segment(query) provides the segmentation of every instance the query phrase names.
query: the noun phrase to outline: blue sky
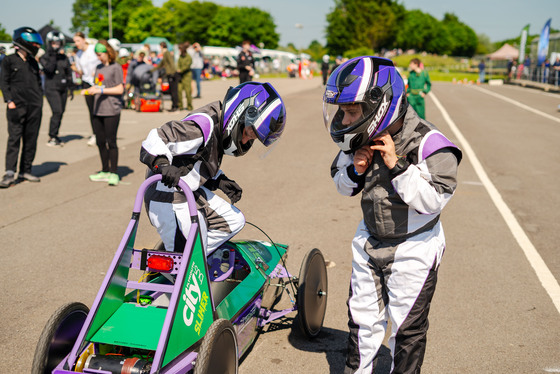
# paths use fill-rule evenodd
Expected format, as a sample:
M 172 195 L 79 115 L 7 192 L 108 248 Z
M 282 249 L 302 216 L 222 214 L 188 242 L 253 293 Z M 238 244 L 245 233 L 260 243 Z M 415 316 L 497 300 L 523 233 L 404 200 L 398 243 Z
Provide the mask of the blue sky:
M 486 34 L 492 42 L 516 37 L 527 23 L 531 25 L 530 34 L 538 34 L 548 18 L 552 17 L 551 27 L 560 30 L 560 0 L 399 0 L 408 9 L 419 9 L 441 20 L 445 12 L 455 13 L 459 19 L 474 29 L 477 34 Z M 253 6 L 258 7 L 270 13 L 276 22 L 277 31 L 281 35 L 280 44 L 285 45 L 291 41 L 298 47 L 306 47 L 314 39 L 325 45 L 326 14 L 330 12 L 334 6 L 334 0 L 215 0 L 214 3 L 230 6 Z M 64 32 L 68 32 L 71 26 L 72 8 L 73 0 L 22 0 L 16 1 L 0 0 L 5 11 L 8 1 L 10 10 L 0 13 L 0 23 L 9 34 L 16 28 L 24 25 L 39 28 L 46 24 L 52 19 Z M 165 0 L 153 0 L 154 4 L 160 6 Z

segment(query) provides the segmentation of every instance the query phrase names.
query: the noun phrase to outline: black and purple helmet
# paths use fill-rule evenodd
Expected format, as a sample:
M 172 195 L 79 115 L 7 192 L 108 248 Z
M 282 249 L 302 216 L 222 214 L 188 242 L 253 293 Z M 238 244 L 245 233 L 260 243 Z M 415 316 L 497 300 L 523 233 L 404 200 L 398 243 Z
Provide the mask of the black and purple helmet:
M 391 60 L 370 56 L 355 57 L 340 65 L 329 77 L 323 99 L 323 113 L 325 125 L 330 133 L 333 140 L 345 153 L 354 152 L 371 141 L 404 115 L 407 105 L 405 83 Z M 350 112 L 352 116 L 346 114 Z
M 260 141 L 268 147 L 280 137 L 285 127 L 286 115 L 286 108 L 281 98 L 274 88 L 269 83 L 251 82 L 246 82 L 235 87 L 231 87 L 227 92 L 224 100 L 223 119 L 223 145 L 225 154 L 236 156 L 241 156 L 249 150 L 253 141 L 242 144 L 242 136 L 244 128 L 251 127 Z

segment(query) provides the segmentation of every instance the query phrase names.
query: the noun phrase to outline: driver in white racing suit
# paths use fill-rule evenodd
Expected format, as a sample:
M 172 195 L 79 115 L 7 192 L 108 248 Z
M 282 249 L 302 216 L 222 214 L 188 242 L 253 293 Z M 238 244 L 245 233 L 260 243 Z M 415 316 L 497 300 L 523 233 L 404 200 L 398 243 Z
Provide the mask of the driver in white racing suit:
M 329 77 L 324 95 L 324 120 L 333 140 L 341 149 L 331 166 L 331 173 L 339 193 L 352 197 L 362 191 L 361 205 L 363 216 L 352 243 L 352 271 L 348 301 L 349 329 L 348 353 L 344 373 L 374 373 L 377 356 L 385 335 L 388 318 L 393 323 L 388 345 L 392 353 L 392 373 L 420 373 L 425 350 L 429 308 L 435 290 L 438 269 L 445 247 L 445 239 L 439 217 L 442 210 L 454 194 L 457 182 L 457 168 L 462 156 L 461 151 L 432 124 L 420 118 L 407 102 L 404 82 L 390 60 L 366 56 L 352 59 L 339 66 Z
M 210 253 L 241 230 L 246 222 L 243 215 L 234 205 L 241 197 L 242 189 L 236 182 L 227 178 L 220 168 L 223 155 L 242 156 L 249 150 L 254 140 L 259 139 L 266 147 L 278 140 L 284 129 L 286 117 L 286 108 L 281 98 L 270 83 L 248 82 L 228 90 L 223 103 L 216 101 L 193 111 L 180 121 L 170 121 L 158 128 L 152 130 L 142 144 L 140 160 L 148 166 L 148 177 L 156 173 L 162 173 L 162 181 L 150 186 L 145 195 L 145 201 L 150 221 L 156 228 L 167 251 L 182 251 L 185 244 L 185 236 L 191 223 L 185 196 L 175 188 L 178 184 L 180 178 L 184 180 L 194 193 L 197 205 L 202 237 L 207 253 Z M 231 199 L 231 204 L 212 192 L 217 189 L 221 190 Z

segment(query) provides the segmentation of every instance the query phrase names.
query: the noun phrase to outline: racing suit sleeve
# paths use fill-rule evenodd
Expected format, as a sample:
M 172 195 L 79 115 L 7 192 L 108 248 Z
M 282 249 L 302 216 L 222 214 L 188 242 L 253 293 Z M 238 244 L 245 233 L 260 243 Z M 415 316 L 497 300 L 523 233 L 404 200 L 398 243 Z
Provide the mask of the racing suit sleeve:
M 190 125 L 188 121 L 184 122 L 173 120 L 156 129 L 152 129 L 142 144 L 140 155 L 140 161 L 147 165 L 151 170 L 155 165 L 156 159 L 162 157 L 166 157 L 170 164 L 173 164 L 173 160 L 175 156 L 184 156 L 195 155 L 204 142 L 202 132 L 198 126 Z M 188 183 L 193 191 L 199 188 L 199 184 L 192 185 Z
M 355 172 L 353 161 L 353 154 L 345 154 L 344 152 L 340 151 L 334 160 L 331 166 L 331 176 L 335 183 L 337 189 L 340 194 L 347 196 L 353 196 L 359 193 L 363 189 L 365 181 L 365 174 L 359 175 Z
M 55 73 L 57 67 L 56 52 L 53 51 L 49 49 L 40 59 L 40 61 L 43 67 L 43 72 L 44 70 L 45 74 L 52 77 Z
M 436 152 L 417 164 L 412 164 L 402 173 L 392 179 L 392 184 L 395 190 L 402 200 L 413 209 L 422 214 L 435 214 L 440 212 L 450 200 L 453 195 L 457 185 L 457 176 L 458 160 L 454 153 L 448 148 L 444 148 Z
M 10 73 L 12 69 L 7 58 L 2 59 L 2 67 L 0 73 L 0 89 L 2 93 L 5 103 L 13 100 L 10 88 L 11 84 L 10 79 Z

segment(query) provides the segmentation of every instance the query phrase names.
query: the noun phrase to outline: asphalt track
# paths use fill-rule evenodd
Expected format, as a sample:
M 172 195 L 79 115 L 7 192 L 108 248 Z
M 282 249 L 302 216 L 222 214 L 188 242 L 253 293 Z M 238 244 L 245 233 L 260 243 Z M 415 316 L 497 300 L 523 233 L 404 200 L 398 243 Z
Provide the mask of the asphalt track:
M 435 83 L 427 102 L 427 117 L 466 152 L 459 169 L 459 184 L 456 194 L 441 216 L 448 241 L 433 302 L 423 373 L 560 373 L 560 297 L 557 293 L 560 276 L 559 233 L 560 133 L 559 96 L 532 89 L 509 86 L 480 86 Z M 0 192 L 0 283 L 3 295 L 0 304 L 0 373 L 29 373 L 36 342 L 48 317 L 62 304 L 75 300 L 91 305 L 128 222 L 136 191 L 144 177 L 144 168 L 138 160 L 140 142 L 150 130 L 173 118 L 181 118 L 185 113 L 149 113 L 123 112 L 119 132 L 121 185 L 114 187 L 88 181 L 87 176 L 101 167 L 96 149 L 85 145 L 90 132 L 84 100 L 80 96 L 69 102 L 60 133 L 67 143 L 61 150 L 46 147 L 50 110 L 46 101 L 34 172 L 42 177 L 41 184 L 22 183 Z M 288 121 L 284 136 L 272 152 L 261 158 L 263 152 L 252 152 L 240 159 L 225 157 L 222 169 L 245 189 L 238 205 L 248 220 L 262 228 L 273 240 L 291 245 L 287 268 L 297 275 L 304 253 L 317 246 L 334 265 L 328 269 L 330 290 L 323 333 L 310 343 L 291 328 L 291 319 L 269 326 L 240 366 L 240 373 L 339 373 L 343 370 L 347 332 L 346 301 L 351 268 L 350 243 L 361 216 L 359 197 L 349 198 L 338 195 L 329 175 L 330 163 L 338 150 L 323 127 L 320 80 L 277 79 L 272 81 L 287 103 Z M 226 88 L 237 81 L 203 81 L 202 98 L 195 101 L 195 107 L 223 97 Z M 136 246 L 151 247 L 158 238 L 143 214 Z M 4 164 L 7 133 L 4 105 L 0 110 L 0 166 Z M 247 226 L 238 237 L 267 240 L 255 229 Z M 384 347 L 378 373 L 387 373 L 388 348 Z

